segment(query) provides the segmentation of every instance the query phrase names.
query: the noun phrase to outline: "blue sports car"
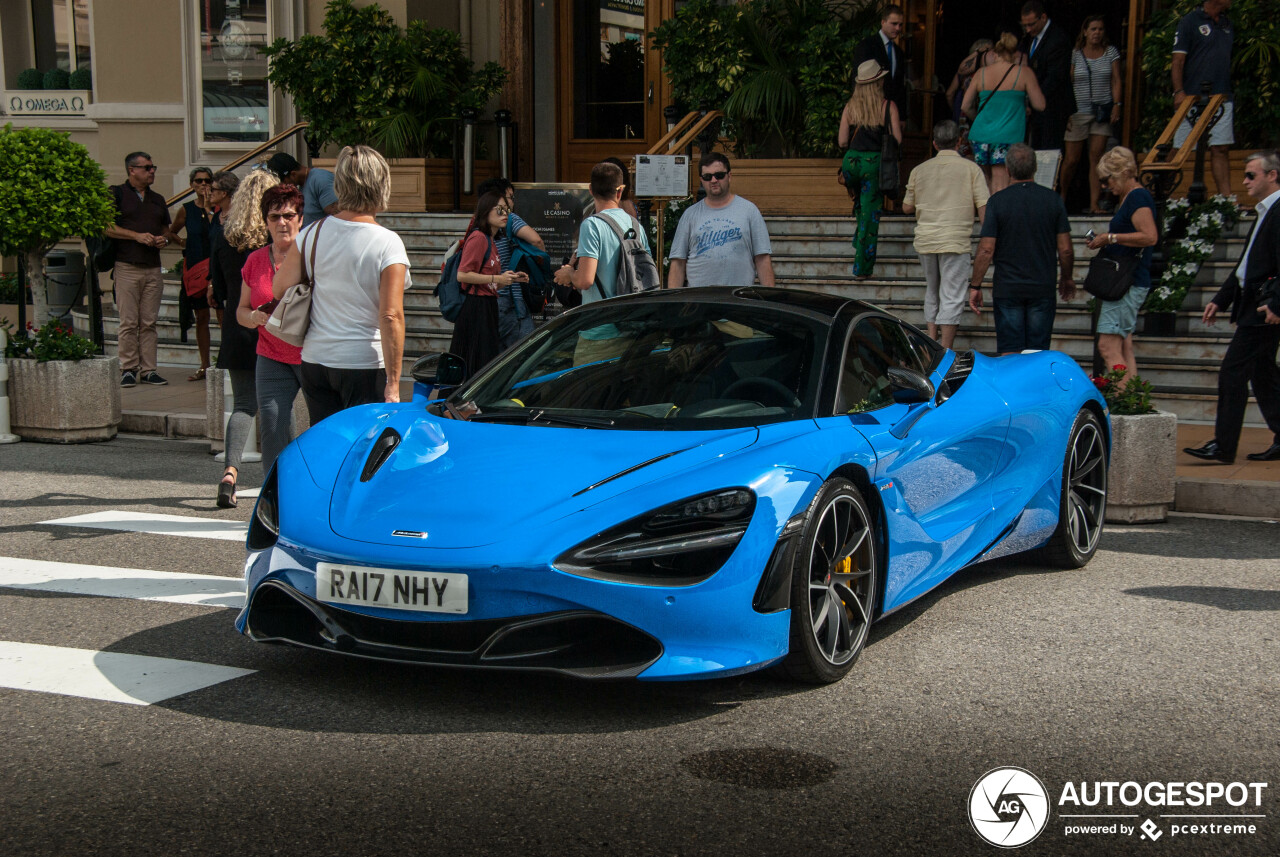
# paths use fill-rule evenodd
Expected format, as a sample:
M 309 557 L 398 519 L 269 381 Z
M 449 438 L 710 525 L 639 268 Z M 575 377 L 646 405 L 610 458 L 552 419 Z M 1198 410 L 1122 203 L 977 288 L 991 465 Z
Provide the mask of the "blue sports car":
M 247 539 L 247 603 L 236 624 L 250 638 L 384 660 L 450 666 L 547 671 L 594 678 L 681 679 L 730 675 L 771 666 L 802 682 L 833 682 L 846 675 L 866 643 L 870 625 L 975 562 L 1031 550 L 1056 567 L 1082 567 L 1097 549 L 1106 504 L 1110 427 L 1105 403 L 1073 359 L 1053 351 L 994 358 L 943 349 L 911 326 L 874 306 L 830 295 L 780 289 L 725 287 L 660 291 L 594 303 L 563 314 L 463 382 L 467 367 L 447 353 L 418 361 L 414 401 L 349 409 L 309 429 L 279 457 L 260 494 Z

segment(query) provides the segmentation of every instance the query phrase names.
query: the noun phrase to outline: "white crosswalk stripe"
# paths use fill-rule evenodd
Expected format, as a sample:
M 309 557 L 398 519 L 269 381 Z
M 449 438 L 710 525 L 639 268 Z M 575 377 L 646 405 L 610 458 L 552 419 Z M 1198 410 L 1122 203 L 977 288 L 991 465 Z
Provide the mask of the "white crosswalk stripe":
M 243 541 L 247 533 L 247 524 L 242 522 L 218 520 L 188 516 L 130 512 L 121 510 L 112 510 L 39 522 L 46 525 L 76 526 L 127 532 L 147 533 L 161 535 Z
M 49 693 L 137 705 L 147 705 L 250 674 L 256 671 L 183 660 L 100 651 L 0 641 L 0 687 Z
M 5 557 L 0 557 L 0 587 L 5 587 L 94 596 L 168 602 L 227 608 L 240 608 L 244 602 L 244 579 L 209 575 L 87 565 Z
M 0 640 L 0 688 L 5 688 L 143 706 L 252 674 L 254 670 L 169 658 Z M 0 593 L 5 588 L 189 605 L 219 609 L 242 608 L 245 599 L 243 578 L 145 569 L 92 565 L 0 556 Z M 81 527 L 186 538 L 244 541 L 247 527 L 244 523 L 199 517 L 112 510 L 39 522 L 43 525 Z

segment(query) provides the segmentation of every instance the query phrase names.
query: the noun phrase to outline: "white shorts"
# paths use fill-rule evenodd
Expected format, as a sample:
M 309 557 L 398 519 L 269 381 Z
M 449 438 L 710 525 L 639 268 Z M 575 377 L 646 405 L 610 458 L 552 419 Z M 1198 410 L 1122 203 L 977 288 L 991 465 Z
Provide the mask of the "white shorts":
M 1210 131 L 1209 136 L 1209 145 L 1214 146 L 1229 146 L 1235 143 L 1233 128 L 1233 102 L 1229 100 L 1223 104 L 1223 114 Z M 1184 120 L 1175 134 L 1174 143 L 1175 148 L 1181 147 L 1190 133 L 1193 124 L 1188 120 Z
M 971 260 L 968 253 L 921 253 L 918 257 L 924 270 L 926 285 L 924 305 L 925 321 L 932 324 L 959 325 L 966 307 L 971 268 Z

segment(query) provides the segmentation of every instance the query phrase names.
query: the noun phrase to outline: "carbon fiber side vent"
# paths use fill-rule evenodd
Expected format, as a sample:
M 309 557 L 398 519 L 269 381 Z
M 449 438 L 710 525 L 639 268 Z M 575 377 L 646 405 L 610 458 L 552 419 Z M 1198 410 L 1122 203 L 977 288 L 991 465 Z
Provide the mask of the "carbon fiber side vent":
M 359 480 L 365 482 L 369 481 L 390 456 L 393 451 L 401 441 L 401 437 L 395 429 L 388 427 L 384 431 L 373 445 Z

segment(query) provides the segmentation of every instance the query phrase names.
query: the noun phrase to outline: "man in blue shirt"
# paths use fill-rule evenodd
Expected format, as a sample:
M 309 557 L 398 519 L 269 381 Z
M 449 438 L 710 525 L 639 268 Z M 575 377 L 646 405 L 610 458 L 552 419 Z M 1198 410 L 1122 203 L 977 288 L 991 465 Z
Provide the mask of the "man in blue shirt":
M 620 204 L 625 187 L 621 169 L 609 162 L 600 162 L 591 171 L 590 189 L 595 205 L 595 215 L 584 220 L 579 229 L 579 244 L 573 262 L 558 269 L 555 274 L 555 282 L 562 286 L 571 286 L 583 293 L 583 304 L 591 303 L 616 296 L 616 281 L 620 265 L 621 241 L 608 225 L 600 221 L 600 217 L 609 217 L 625 230 L 637 225 Z M 609 324 L 583 331 L 575 351 L 574 365 L 579 365 L 619 357 L 625 352 L 631 341 L 616 325 Z M 644 229 L 637 229 L 646 250 L 650 249 Z
M 1209 94 L 1223 94 L 1228 96 L 1222 115 L 1209 134 L 1212 173 L 1218 194 L 1226 196 L 1231 193 L 1229 169 L 1229 148 L 1234 143 L 1233 124 L 1233 106 L 1230 76 L 1233 32 L 1230 20 L 1225 14 L 1232 0 L 1206 0 L 1181 19 L 1174 40 L 1171 69 L 1174 105 L 1178 106 L 1188 97 L 1200 96 L 1204 83 L 1209 83 Z M 1176 133 L 1174 143 L 1178 148 L 1182 146 L 1191 130 L 1191 123 L 1185 120 Z
M 280 178 L 283 183 L 293 184 L 301 189 L 304 197 L 303 228 L 327 215 L 336 214 L 340 209 L 333 186 L 335 177 L 331 171 L 320 168 L 310 168 L 301 166 L 297 160 L 286 153 L 277 153 L 268 160 L 267 167 Z

